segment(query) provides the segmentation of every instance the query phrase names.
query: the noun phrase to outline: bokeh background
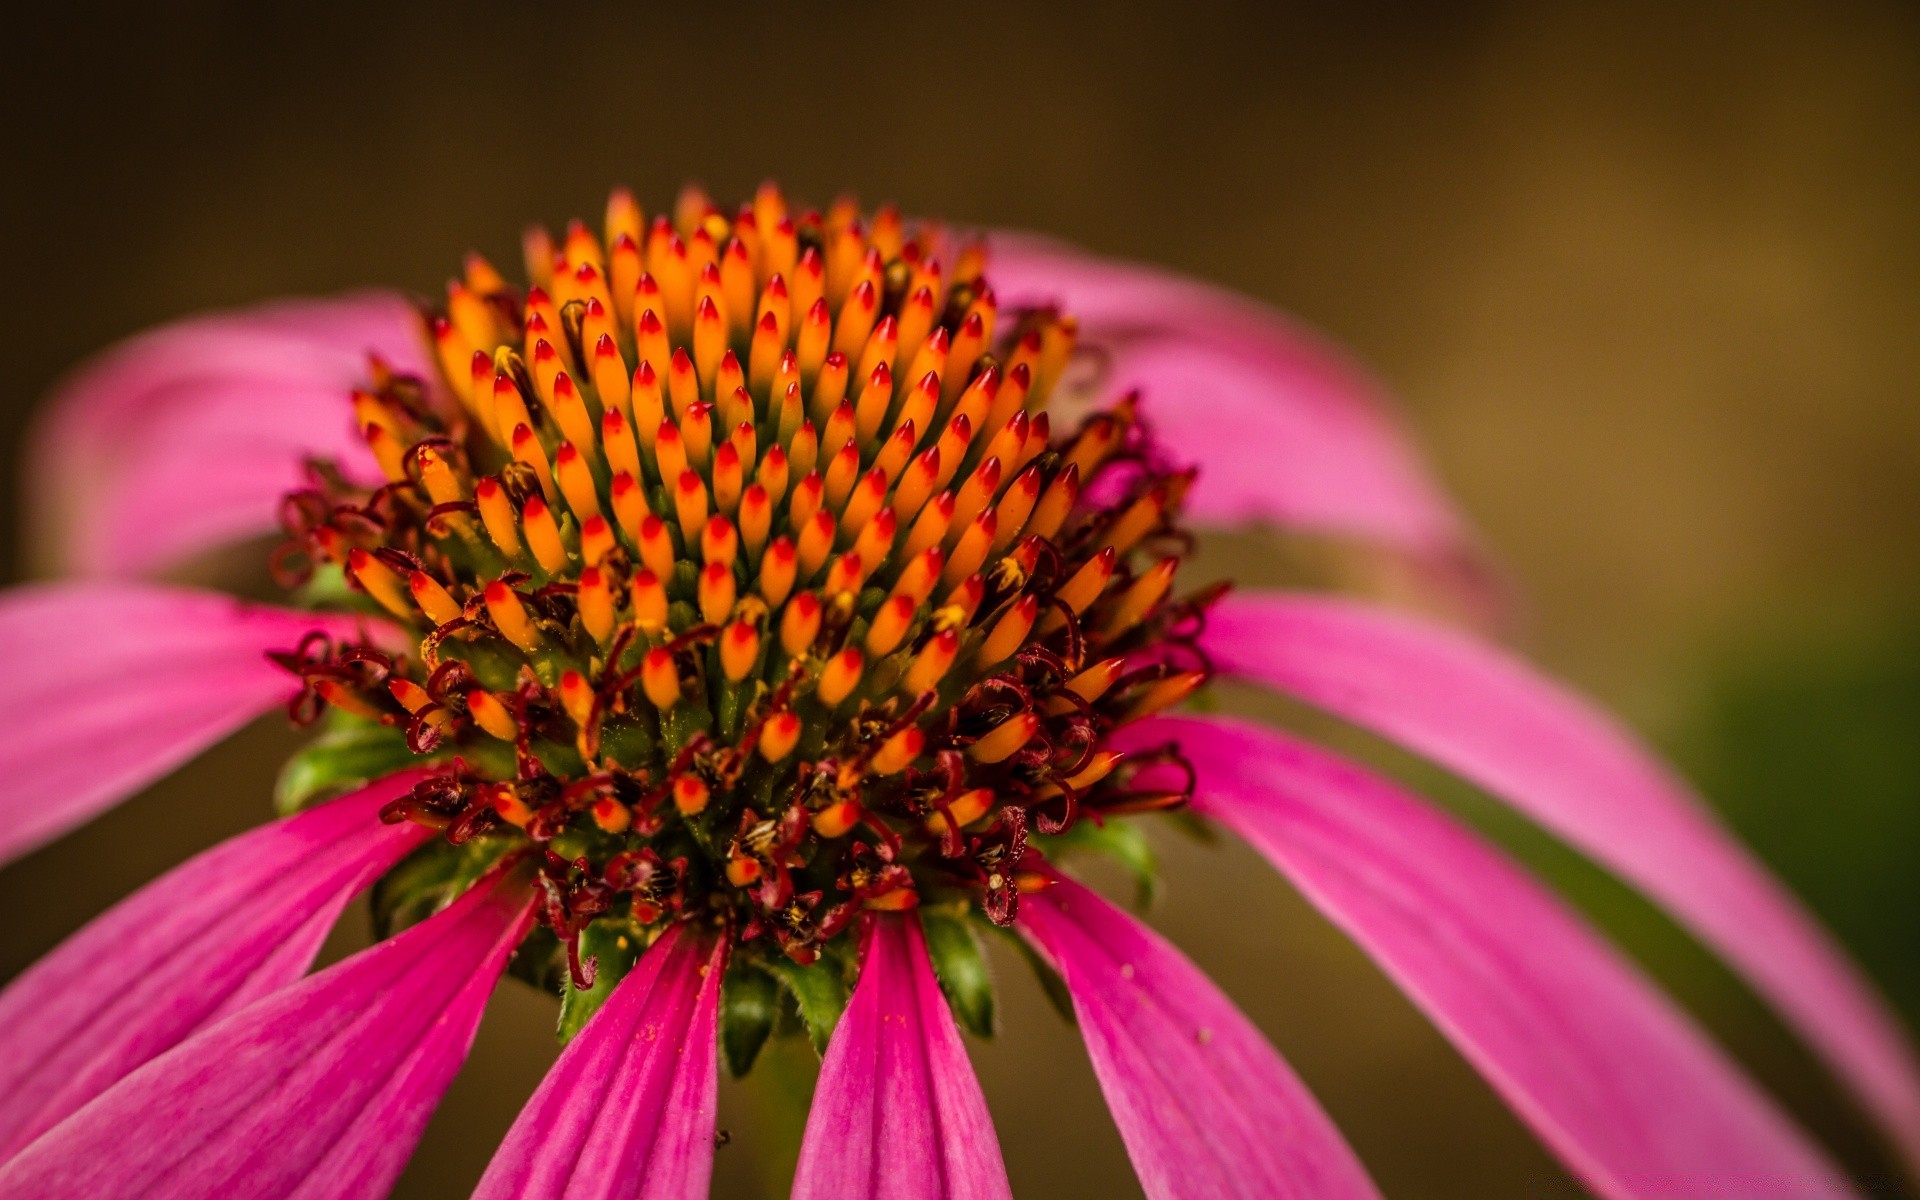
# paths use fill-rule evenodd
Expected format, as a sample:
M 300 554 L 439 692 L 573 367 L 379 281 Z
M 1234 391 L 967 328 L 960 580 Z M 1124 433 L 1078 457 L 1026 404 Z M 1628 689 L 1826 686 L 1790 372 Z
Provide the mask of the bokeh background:
M 0 466 L 8 483 L 0 556 L 15 578 L 30 570 L 12 512 L 30 410 L 60 371 L 118 337 L 195 310 L 375 284 L 433 292 L 469 246 L 512 262 L 521 223 L 597 214 L 608 184 L 628 182 L 654 211 L 689 177 L 733 199 L 769 175 L 816 203 L 845 191 L 966 222 L 1031 227 L 1203 276 L 1286 307 L 1337 335 L 1375 366 L 1527 600 L 1516 640 L 1623 714 L 1671 754 L 1865 962 L 1911 1019 L 1920 1017 L 1920 117 L 1920 13 L 1908 3 L 1309 5 L 1039 5 L 976 0 L 961 5 L 458 7 L 174 3 L 147 14 L 48 4 L 8 17 L 5 246 L 12 332 L 0 402 Z M 1246 851 L 1164 838 L 1166 893 L 1151 919 L 1190 949 L 1298 1066 L 1391 1195 L 1556 1197 L 1580 1192 L 1377 972 Z M 266 813 L 266 778 L 291 735 L 264 721 L 117 812 L 0 874 L 0 974 L 9 976 L 135 884 Z M 1361 742 L 1359 750 L 1435 791 L 1558 883 L 1650 968 L 1879 1193 L 1900 1195 L 1871 1136 L 1815 1065 L 1728 974 L 1630 893 L 1470 790 Z M 1014 963 L 1001 962 L 1006 1031 L 973 1052 L 1023 1196 L 1137 1195 L 1078 1043 Z M 552 1000 L 507 984 L 399 1195 L 463 1196 L 551 1055 Z M 784 1196 L 788 1132 L 746 1088 L 725 1087 L 716 1195 Z M 1278 580 L 1285 556 L 1257 534 L 1210 542 L 1205 570 Z

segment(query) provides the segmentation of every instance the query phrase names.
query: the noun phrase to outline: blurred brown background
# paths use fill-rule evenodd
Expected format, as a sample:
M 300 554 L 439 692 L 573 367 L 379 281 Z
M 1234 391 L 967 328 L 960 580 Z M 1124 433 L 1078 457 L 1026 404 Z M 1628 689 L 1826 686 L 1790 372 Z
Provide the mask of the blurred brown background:
M 596 214 L 610 182 L 629 182 L 655 210 L 690 176 L 735 199 L 768 175 L 816 202 L 843 190 L 968 222 L 1028 226 L 1205 276 L 1290 308 L 1341 337 L 1393 384 L 1437 466 L 1530 598 L 1521 641 L 1666 746 L 1916 1016 L 1920 1000 L 1920 221 L 1920 16 L 1910 4 L 1603 5 L 1037 6 L 977 0 L 964 5 L 594 8 L 499 4 L 444 10 L 178 3 L 145 17 L 59 4 L 9 18 L 5 250 L 15 299 L 0 434 L 9 505 L 26 415 L 58 371 L 123 334 L 199 309 L 381 283 L 432 292 L 469 246 L 511 262 L 522 222 Z M 1577 1190 L 1383 978 L 1246 852 L 1167 841 L 1168 893 L 1153 917 L 1223 983 L 1296 1064 L 1392 1196 L 1578 1195 Z M 9 975 L 138 882 L 266 813 L 267 774 L 291 738 L 267 721 L 101 822 L 0 875 L 0 975 Z M 1821 1074 L 1734 981 L 1639 901 L 1478 796 L 1390 757 L 1549 874 L 1656 972 L 1855 1169 L 1894 1193 L 1875 1145 Z M 1004 962 L 1006 1033 L 974 1049 L 1018 1192 L 1028 1197 L 1137 1195 L 1080 1049 L 1025 976 Z M 551 1055 L 552 1002 L 508 984 L 400 1195 L 461 1197 Z M 717 1196 L 784 1196 L 775 1134 L 740 1087 L 724 1088 Z M 1268 543 L 1246 536 L 1213 544 L 1209 568 L 1272 579 Z M 23 563 L 10 510 L 0 527 L 0 562 Z

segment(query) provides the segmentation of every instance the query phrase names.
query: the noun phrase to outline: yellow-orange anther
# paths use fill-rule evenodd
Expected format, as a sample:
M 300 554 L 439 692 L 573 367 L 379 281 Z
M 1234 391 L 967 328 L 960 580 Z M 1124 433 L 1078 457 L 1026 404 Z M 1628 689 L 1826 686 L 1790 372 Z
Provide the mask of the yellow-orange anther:
M 1118 444 L 1123 431 L 1120 423 L 1107 413 L 1100 413 L 1090 418 L 1063 456 L 1063 466 L 1075 466 L 1083 477 L 1089 476 L 1095 467 L 1104 462 Z
M 422 686 L 410 680 L 397 677 L 389 681 L 388 688 L 390 693 L 409 713 L 417 714 L 433 703 L 432 697 Z
M 462 608 L 440 583 L 422 571 L 415 570 L 410 573 L 408 581 L 411 594 L 420 611 L 435 625 L 442 625 L 459 618 L 462 614 Z
M 335 679 L 322 679 L 314 684 L 315 693 L 327 704 L 368 720 L 379 722 L 389 719 L 389 713 L 353 688 Z
M 976 653 L 975 662 L 982 668 L 993 666 L 1009 658 L 1026 642 L 1039 613 L 1039 600 L 1029 592 L 1016 599 L 994 625 Z
M 458 476 L 441 452 L 431 446 L 424 446 L 419 451 L 417 462 L 421 483 L 433 504 L 440 505 L 457 503 L 465 499 Z
M 594 639 L 603 646 L 609 642 L 615 625 L 615 615 L 612 591 L 605 574 L 595 566 L 588 566 L 581 572 L 578 584 L 577 603 L 583 626 Z
M 1071 678 L 1066 685 L 1066 689 L 1090 703 L 1104 695 L 1121 675 L 1125 661 L 1124 657 L 1115 656 L 1089 666 Z M 1059 711 L 1068 711 L 1072 708 L 1069 702 Z
M 460 399 L 472 405 L 472 390 L 468 364 L 475 350 L 474 346 L 451 321 L 436 317 L 430 325 L 437 359 L 443 375 L 453 386 Z
M 833 544 L 836 524 L 831 512 L 821 511 L 816 513 L 802 526 L 796 546 L 800 579 L 811 580 L 824 564 Z
M 770 384 L 784 348 L 784 340 L 779 321 L 774 312 L 764 310 L 756 322 L 749 349 L 749 378 L 754 390 L 765 390 Z
M 924 747 L 925 739 L 924 733 L 916 726 L 909 726 L 888 738 L 875 753 L 869 763 L 871 773 L 883 776 L 896 774 L 906 769 L 919 755 Z
M 520 796 L 508 784 L 501 784 L 496 786 L 492 794 L 492 806 L 495 812 L 510 824 L 523 828 L 532 820 L 533 811 Z
M 1002 464 L 998 458 L 988 457 L 962 485 L 957 494 L 953 522 L 955 528 L 964 528 L 985 511 L 997 492 L 1002 478 Z
M 857 436 L 864 443 L 869 443 L 878 436 L 885 414 L 891 403 L 893 388 L 892 373 L 887 363 L 881 361 L 869 374 L 854 377 L 863 381 L 855 402 Z
M 1030 437 L 1031 424 L 1025 412 L 1018 414 L 989 441 L 983 455 L 983 460 L 990 459 L 1006 464 L 1013 463 Z
M 655 515 L 650 515 L 642 520 L 639 541 L 639 549 L 642 561 L 647 569 L 663 582 L 672 578 L 675 556 L 670 531 L 665 522 Z
M 1205 672 L 1195 671 L 1172 676 L 1155 683 L 1144 689 L 1122 719 L 1128 721 L 1140 719 L 1178 704 L 1188 697 L 1204 683 L 1207 677 Z
M 672 359 L 672 351 L 665 327 L 655 308 L 643 308 L 635 320 L 636 353 L 640 363 L 648 368 L 645 378 L 659 396 L 659 373 L 669 369 Z M 643 377 L 636 367 L 635 384 L 637 390 Z M 637 308 L 641 303 L 637 290 L 635 303 Z
M 843 447 L 857 438 L 857 423 L 853 404 L 849 401 L 842 401 L 828 416 L 822 437 L 825 445 L 836 448 Z
M 812 421 L 803 422 L 787 445 L 790 476 L 804 477 L 814 472 L 818 455 L 818 439 Z
M 782 710 L 771 715 L 761 728 L 757 749 L 767 762 L 779 762 L 792 752 L 797 744 L 801 730 L 801 721 L 792 711 Z
M 653 453 L 659 430 L 666 419 L 666 415 L 659 380 L 654 368 L 650 363 L 643 361 L 633 374 L 631 405 L 631 423 L 639 445 L 646 452 Z
M 1002 550 L 1013 542 L 1025 525 L 1040 496 L 1042 479 L 1040 467 L 1028 467 L 1009 487 L 1000 500 L 995 510 L 998 527 L 994 542 L 994 550 Z
M 851 359 L 861 351 L 872 330 L 879 304 L 879 295 L 872 283 L 864 281 L 847 296 L 840 309 L 832 344 L 835 351 Z
M 843 595 L 857 595 L 864 578 L 863 564 L 859 555 L 850 551 L 834 559 L 829 568 L 822 589 L 823 594 L 830 599 Z
M 1023 748 L 1039 729 L 1039 718 L 1031 712 L 1023 712 L 1007 719 L 968 748 L 967 754 L 977 761 L 990 764 L 1003 761 Z
M 415 614 L 409 590 L 399 573 L 385 562 L 361 549 L 355 547 L 348 554 L 348 569 L 353 578 L 384 608 L 400 620 L 411 621 Z
M 596 514 L 586 519 L 581 528 L 581 559 L 589 566 L 598 566 L 615 547 L 615 539 L 611 526 L 603 516 Z
M 652 635 L 666 628 L 669 612 L 669 599 L 658 577 L 650 570 L 643 568 L 634 575 L 630 585 L 630 592 L 634 613 L 634 619 L 643 632 Z
M 893 511 L 903 521 L 912 521 L 932 494 L 936 478 L 940 469 L 940 451 L 934 447 L 913 458 L 905 468 L 894 490 L 891 505 Z
M 861 820 L 863 813 L 857 802 L 852 800 L 839 800 L 828 805 L 814 814 L 811 819 L 812 827 L 816 834 L 830 840 L 844 836 Z
M 563 672 L 560 683 L 560 697 L 562 705 L 575 724 L 583 728 L 589 724 L 593 712 L 595 697 L 591 686 L 583 675 L 573 669 Z
M 636 477 L 623 472 L 614 476 L 610 488 L 610 496 L 616 523 L 621 532 L 631 541 L 638 545 L 641 526 L 649 514 L 643 491 L 636 481 Z
M 982 429 L 988 436 L 997 433 L 1009 422 L 1025 411 L 1025 405 L 1032 382 L 1031 370 L 1025 363 L 1016 363 L 1003 371 L 1001 383 Z
M 466 700 L 469 713 L 478 727 L 493 737 L 505 741 L 516 741 L 518 734 L 518 726 L 506 704 L 491 692 L 477 687 L 466 692 Z
M 910 358 L 914 356 L 932 329 L 936 314 L 934 296 L 931 288 L 924 284 L 913 289 L 902 306 L 899 324 L 899 348 L 901 354 Z
M 518 594 L 502 582 L 492 581 L 486 587 L 484 593 L 485 604 L 495 626 L 506 639 L 523 651 L 532 652 L 540 648 L 540 637 L 533 625 Z
M 741 538 L 749 554 L 758 554 L 764 546 L 770 530 L 772 515 L 772 506 L 766 489 L 758 482 L 745 488 L 739 507 L 739 525 Z
M 884 473 L 877 467 L 863 476 L 851 492 L 842 510 L 840 524 L 842 544 L 850 542 L 855 534 L 865 531 L 875 513 L 879 512 L 888 490 L 888 480 Z
M 720 639 L 719 654 L 723 672 L 729 681 L 739 683 L 753 671 L 758 659 L 760 646 L 760 635 L 756 626 L 746 621 L 736 621 L 728 626 Z
M 785 601 L 796 580 L 798 558 L 794 543 L 783 535 L 770 544 L 760 566 L 758 589 L 762 597 L 770 606 L 777 607 Z
M 830 414 L 846 401 L 849 367 L 845 356 L 836 352 L 828 355 L 816 376 L 807 408 L 809 415 L 817 425 L 824 425 Z
M 1102 624 L 1102 631 L 1109 636 L 1116 636 L 1132 628 L 1158 605 L 1170 589 L 1179 561 L 1174 558 L 1167 558 L 1150 568 L 1134 581 L 1120 597 Z
M 968 383 L 953 403 L 949 421 L 964 416 L 973 428 L 982 428 L 990 412 L 999 390 L 1001 376 L 998 367 L 989 367 Z M 952 389 L 943 389 L 947 395 L 952 396 Z
M 815 300 L 803 313 L 795 341 L 795 353 L 799 367 L 804 377 L 812 377 L 819 372 L 830 350 L 831 324 L 831 312 L 824 300 Z
M 939 547 L 931 547 L 908 560 L 895 583 L 890 594 L 909 598 L 916 606 L 926 601 L 937 583 L 944 563 L 944 554 Z
M 405 447 L 394 433 L 385 426 L 369 423 L 363 426 L 363 436 L 388 482 L 398 483 L 406 481 Z
M 939 467 L 933 485 L 938 489 L 946 489 L 966 457 L 972 438 L 972 428 L 964 418 L 957 418 L 948 423 L 936 445 Z
M 937 811 L 927 817 L 925 823 L 927 830 L 937 836 L 945 834 L 949 826 L 948 817 L 950 813 L 954 826 L 963 827 L 981 818 L 992 806 L 996 794 L 991 789 L 977 788 L 963 793 L 948 805 L 945 813 Z
M 674 501 L 680 528 L 685 532 L 699 529 L 708 517 L 708 498 L 705 483 L 697 472 L 689 469 L 679 473 L 673 489 Z
M 513 428 L 511 442 L 513 458 L 533 470 L 540 484 L 543 496 L 548 504 L 558 503 L 559 496 L 545 452 L 529 426 L 523 422 Z
M 876 369 L 881 366 L 887 367 L 890 375 L 896 364 L 898 325 L 896 317 L 889 315 L 879 320 L 855 361 L 854 378 L 863 379 L 871 378 Z
M 996 528 L 996 518 L 990 510 L 981 514 L 964 529 L 954 546 L 943 575 L 943 581 L 951 585 L 979 570 L 990 552 Z
M 902 402 L 896 422 L 896 427 L 903 428 L 911 424 L 917 431 L 927 429 L 934 418 L 939 401 L 939 378 L 934 372 L 928 371 L 921 375 L 908 391 Z
M 943 629 L 928 640 L 905 673 L 902 686 L 907 693 L 916 694 L 935 688 L 951 668 L 957 656 L 960 643 L 959 632 L 954 629 Z
M 671 708 L 682 698 L 677 667 L 671 654 L 665 649 L 657 648 L 649 651 L 642 661 L 642 689 L 650 702 L 663 713 Z
M 718 562 L 709 564 L 701 571 L 698 582 L 698 607 L 704 621 L 714 624 L 722 623 L 732 612 L 736 597 L 736 586 L 733 573 L 727 565 Z
M 1056 593 L 1056 598 L 1063 602 L 1076 615 L 1084 611 L 1100 594 L 1111 578 L 1115 567 L 1116 553 L 1108 547 L 1087 561 Z
M 563 437 L 577 446 L 592 446 L 594 441 L 594 426 L 589 412 L 571 377 L 563 371 L 555 377 L 551 411 Z
M 807 653 L 819 631 L 823 613 L 822 606 L 813 592 L 802 592 L 785 608 L 782 618 L 780 636 L 782 649 L 791 657 L 802 657 Z
M 557 525 L 547 505 L 538 495 L 529 497 L 522 511 L 522 523 L 528 543 L 541 567 L 550 574 L 558 574 L 568 565 L 569 559 Z
M 668 370 L 668 384 L 667 389 L 674 417 L 683 416 L 700 398 L 699 377 L 692 358 L 688 354 L 685 347 L 673 350 Z
M 601 444 L 606 462 L 610 471 L 617 475 L 623 474 L 636 479 L 642 476 L 640 455 L 630 424 L 624 414 L 617 409 L 609 409 L 602 420 L 601 431 Z
M 1160 524 L 1164 511 L 1166 497 L 1164 486 L 1155 488 L 1136 500 L 1109 528 L 1103 541 L 1104 546 L 1123 555 Z
M 902 470 L 908 463 L 918 439 L 918 427 L 910 420 L 902 423 L 884 444 L 875 460 L 874 469 L 882 474 L 889 485 L 898 478 Z
M 730 567 L 737 556 L 739 539 L 735 526 L 726 516 L 715 514 L 702 526 L 701 537 L 702 561 L 711 564 L 716 563 Z
M 917 603 L 909 596 L 895 596 L 883 604 L 873 617 L 864 644 L 867 653 L 876 658 L 884 657 L 900 645 L 911 628 L 918 609 Z
M 597 827 L 605 833 L 617 835 L 624 832 L 631 826 L 632 814 L 629 808 L 613 797 L 603 796 L 594 802 L 589 811 Z
M 679 424 L 688 463 L 695 468 L 704 468 L 710 463 L 713 440 L 713 405 L 703 402 L 690 405 L 682 416 Z
M 558 483 L 570 509 L 581 521 L 600 512 L 596 488 L 590 467 L 575 444 L 563 441 L 555 454 L 555 470 Z
M 697 776 L 688 773 L 677 776 L 672 784 L 672 795 L 676 809 L 684 816 L 692 816 L 704 811 L 710 800 L 710 791 L 707 784 Z
M 517 558 L 521 549 L 521 542 L 511 503 L 499 481 L 491 476 L 478 481 L 475 487 L 475 499 L 488 537 L 507 559 Z
M 835 707 L 849 696 L 858 683 L 864 666 L 864 658 L 859 650 L 849 647 L 833 657 L 822 668 L 817 695 L 821 702 L 828 707 Z
M 766 491 L 769 503 L 777 505 L 785 496 L 789 477 L 789 459 L 786 451 L 780 446 L 770 446 L 761 462 L 756 477 L 756 483 Z
M 491 306 L 460 282 L 449 282 L 447 310 L 449 318 L 465 340 L 474 346 L 488 346 L 498 344 L 505 332 L 497 315 Z
M 670 484 L 680 478 L 690 467 L 684 437 L 676 423 L 664 420 L 658 427 L 653 448 L 661 479 Z
M 714 503 L 721 511 L 729 514 L 737 511 L 744 481 L 741 458 L 734 443 L 730 441 L 722 444 L 714 455 L 713 474 Z
M 951 524 L 955 503 L 955 495 L 950 491 L 943 491 L 921 509 L 908 534 L 903 550 L 909 556 L 918 554 L 941 543 Z
M 898 522 L 892 511 L 883 511 L 864 524 L 854 543 L 853 553 L 858 556 L 866 568 L 862 575 L 870 574 L 881 564 L 888 561 L 897 530 Z
M 1105 778 L 1125 757 L 1124 752 L 1116 750 L 1100 750 L 1095 753 L 1090 761 L 1080 771 L 1064 780 L 1067 785 L 1077 790 L 1085 789 Z

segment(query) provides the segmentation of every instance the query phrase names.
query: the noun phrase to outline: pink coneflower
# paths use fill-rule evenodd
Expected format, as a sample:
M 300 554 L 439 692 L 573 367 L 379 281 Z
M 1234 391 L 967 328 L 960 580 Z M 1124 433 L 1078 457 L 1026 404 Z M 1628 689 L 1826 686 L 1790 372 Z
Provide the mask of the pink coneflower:
M 1276 314 L 1198 284 L 1019 237 L 978 241 L 844 204 L 795 216 L 772 187 L 732 214 L 693 191 L 652 224 L 616 192 L 604 233 L 530 234 L 524 292 L 476 256 L 429 317 L 385 294 L 189 321 L 127 343 L 69 384 L 34 459 L 72 579 L 1 597 L 0 853 L 14 857 L 85 819 L 277 704 L 319 736 L 281 778 L 286 817 L 202 854 L 96 920 L 0 994 L 0 1197 L 377 1197 L 387 1191 L 468 1049 L 487 996 L 506 971 L 560 992 L 563 1052 L 493 1157 L 479 1197 L 699 1197 L 711 1175 L 718 1059 L 743 1072 L 778 1026 L 805 1030 L 824 1055 L 793 1191 L 797 1197 L 1004 1198 L 1010 1187 L 961 1035 L 992 1031 L 979 936 L 1008 933 L 1066 995 L 1136 1172 L 1151 1197 L 1371 1197 L 1365 1169 L 1275 1049 L 1174 946 L 1058 869 L 1064 851 L 1125 847 L 1132 815 L 1186 806 L 1247 839 L 1378 962 L 1577 1175 L 1602 1196 L 1849 1196 L 1827 1157 L 1653 984 L 1540 883 L 1438 809 L 1322 748 L 1236 719 L 1168 715 L 1217 673 L 1276 689 L 1399 742 L 1509 801 L 1642 890 L 1726 958 L 1831 1065 L 1910 1163 L 1920 1164 L 1920 1085 L 1904 1035 L 1842 954 L 1675 778 L 1591 707 L 1474 637 L 1333 595 L 1182 589 L 1175 576 L 1193 525 L 1257 521 L 1356 540 L 1443 574 L 1471 558 L 1460 524 L 1429 485 L 1364 376 Z M 284 535 L 269 564 L 294 601 L 278 609 L 137 580 L 275 525 Z M 311 960 L 344 906 L 371 887 L 381 942 L 310 976 Z

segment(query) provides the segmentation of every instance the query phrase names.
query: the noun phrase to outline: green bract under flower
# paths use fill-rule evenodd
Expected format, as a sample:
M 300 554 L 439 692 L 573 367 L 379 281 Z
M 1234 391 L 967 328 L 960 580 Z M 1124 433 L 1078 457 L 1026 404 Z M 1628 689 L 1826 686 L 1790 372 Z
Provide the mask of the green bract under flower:
M 282 658 L 307 684 L 294 714 L 338 725 L 300 761 L 293 783 L 302 793 L 405 754 L 431 773 L 384 815 L 445 833 L 382 882 L 376 905 L 388 924 L 416 920 L 501 858 L 524 854 L 540 865 L 545 951 L 521 955 L 524 970 L 565 980 L 571 1029 L 667 921 L 692 918 L 725 928 L 735 943 L 728 1013 L 762 992 L 768 1028 L 783 1004 L 831 1023 L 853 948 L 841 934 L 863 910 L 916 908 L 1010 924 L 1023 888 L 1044 886 L 1034 835 L 1099 839 L 1108 817 L 1182 804 L 1186 791 L 1133 787 L 1140 766 L 1105 747 L 1113 728 L 1186 698 L 1207 676 L 1191 643 L 1204 604 L 1172 598 L 1182 536 L 1173 522 L 1190 476 L 1163 467 L 1127 401 L 1056 431 L 1046 409 L 1072 358 L 1075 322 L 1053 311 L 1000 312 L 980 248 L 884 210 L 865 220 L 850 204 L 791 217 L 777 191 L 768 188 L 731 217 L 694 193 L 648 227 L 624 192 L 609 203 L 605 242 L 576 222 L 560 242 L 532 233 L 524 293 L 476 257 L 429 321 L 442 376 L 418 380 L 375 369 L 354 413 L 387 482 L 367 489 L 319 466 L 313 488 L 288 497 L 279 571 L 317 596 L 343 571 L 349 597 L 398 623 L 405 634 L 376 646 L 312 640 Z M 929 920 L 928 933 L 963 981 L 976 950 L 966 925 Z M 751 1030 L 727 1043 L 738 1067 L 759 1045 Z M 976 996 L 955 1009 L 991 1023 Z

